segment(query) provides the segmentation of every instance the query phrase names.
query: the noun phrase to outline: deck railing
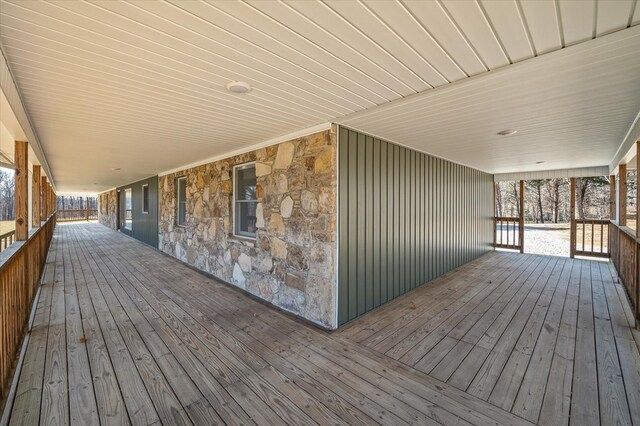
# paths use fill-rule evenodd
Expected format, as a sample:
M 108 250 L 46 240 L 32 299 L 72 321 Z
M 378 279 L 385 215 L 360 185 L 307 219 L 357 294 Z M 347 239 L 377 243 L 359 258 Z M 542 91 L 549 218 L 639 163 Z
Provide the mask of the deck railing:
M 57 213 L 58 217 L 57 222 L 80 221 L 98 220 L 98 209 L 66 209 L 64 210 L 58 210 Z
M 520 235 L 520 217 L 495 217 L 496 230 L 495 245 L 499 248 L 515 249 L 517 250 L 521 248 Z
M 638 257 L 640 254 L 640 240 L 637 239 L 634 231 L 624 226 L 619 226 L 612 222 L 610 223 L 609 244 L 611 252 L 611 259 L 615 266 L 619 277 L 623 284 L 631 303 L 636 321 L 636 329 L 640 324 L 640 289 L 639 282 Z
M 609 257 L 609 247 L 610 220 L 606 219 L 575 219 L 575 228 L 576 232 L 575 245 L 575 255 L 582 256 L 605 257 Z
M 13 243 L 15 239 L 15 230 L 13 230 L 0 235 L 0 252 L 1 252 Z
M 30 313 L 44 267 L 47 254 L 56 222 L 55 212 L 41 227 L 33 230 L 26 241 L 16 241 L 0 254 L 0 407 L 4 406 L 8 391 L 11 378 L 23 339 L 27 331 Z

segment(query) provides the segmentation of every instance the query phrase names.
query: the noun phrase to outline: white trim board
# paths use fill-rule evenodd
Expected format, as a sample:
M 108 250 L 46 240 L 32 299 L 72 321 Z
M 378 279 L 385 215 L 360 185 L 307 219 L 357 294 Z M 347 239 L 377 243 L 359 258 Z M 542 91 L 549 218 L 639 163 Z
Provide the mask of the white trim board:
M 546 179 L 559 178 L 580 177 L 609 176 L 609 166 L 602 166 L 581 168 L 569 169 L 545 170 L 525 172 L 520 172 L 497 174 L 494 175 L 494 182 L 521 180 Z

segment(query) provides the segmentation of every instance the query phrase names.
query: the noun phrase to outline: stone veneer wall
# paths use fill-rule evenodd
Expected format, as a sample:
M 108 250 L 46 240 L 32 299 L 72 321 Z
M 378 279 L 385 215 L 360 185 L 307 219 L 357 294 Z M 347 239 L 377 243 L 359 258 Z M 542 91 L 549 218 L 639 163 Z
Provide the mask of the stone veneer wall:
M 336 328 L 336 303 L 337 281 L 336 243 L 337 161 L 335 125 L 332 129 L 219 161 L 159 177 L 159 249 L 195 267 L 243 289 L 275 305 L 328 328 Z M 256 161 L 257 189 L 257 240 L 252 240 L 233 237 L 232 196 L 233 166 Z M 176 199 L 175 180 L 182 176 L 187 176 L 187 204 L 186 227 L 176 226 Z
M 98 197 L 99 204 L 98 211 L 98 219 L 100 223 L 112 229 L 116 229 L 117 223 L 117 190 L 112 190 L 99 194 Z

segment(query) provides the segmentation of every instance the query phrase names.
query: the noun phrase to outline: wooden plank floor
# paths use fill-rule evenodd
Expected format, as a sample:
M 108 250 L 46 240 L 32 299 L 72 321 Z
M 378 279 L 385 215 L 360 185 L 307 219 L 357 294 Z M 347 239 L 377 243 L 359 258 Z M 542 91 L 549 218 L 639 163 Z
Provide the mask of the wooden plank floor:
M 640 424 L 640 359 L 637 343 L 634 339 L 629 305 L 612 265 L 608 262 L 495 252 L 467 265 L 427 286 L 343 327 L 334 335 L 396 360 L 467 393 L 531 422 L 546 425 Z
M 147 246 L 95 223 L 58 224 L 9 421 L 16 425 L 57 424 L 167 424 L 445 424 L 580 424 L 599 423 L 639 424 L 640 358 L 628 322 L 629 309 L 607 263 L 493 252 L 333 333 L 323 332 L 259 302 L 233 288 L 205 276 Z

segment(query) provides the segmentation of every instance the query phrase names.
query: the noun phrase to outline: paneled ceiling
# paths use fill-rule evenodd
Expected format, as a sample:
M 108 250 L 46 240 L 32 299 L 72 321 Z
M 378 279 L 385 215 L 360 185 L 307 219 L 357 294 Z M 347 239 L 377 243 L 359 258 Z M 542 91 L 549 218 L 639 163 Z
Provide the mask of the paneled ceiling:
M 240 149 L 323 122 L 338 121 L 406 145 L 491 172 L 517 171 L 543 159 L 546 163 L 535 167 L 581 167 L 608 164 L 640 108 L 638 27 L 640 12 L 637 0 L 599 1 L 546 0 L 330 1 L 244 2 L 222 1 L 0 1 L 0 41 L 49 162 L 59 191 L 98 191 L 204 159 Z M 224 86 L 235 79 L 249 82 L 254 90 L 242 96 L 228 92 Z M 493 135 L 505 127 L 518 129 L 511 146 L 497 143 Z M 534 144 L 543 156 L 522 148 Z M 580 139 L 586 149 L 573 151 Z

